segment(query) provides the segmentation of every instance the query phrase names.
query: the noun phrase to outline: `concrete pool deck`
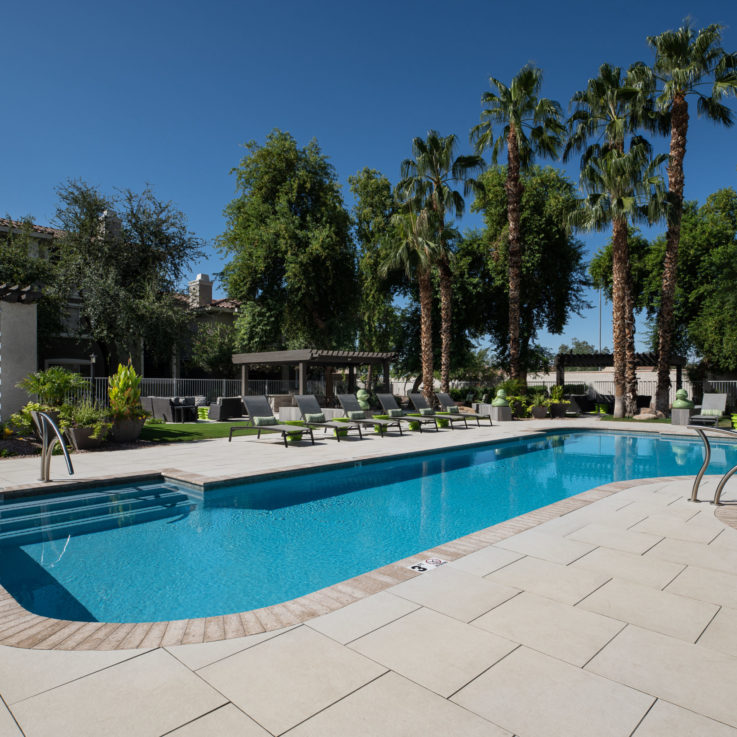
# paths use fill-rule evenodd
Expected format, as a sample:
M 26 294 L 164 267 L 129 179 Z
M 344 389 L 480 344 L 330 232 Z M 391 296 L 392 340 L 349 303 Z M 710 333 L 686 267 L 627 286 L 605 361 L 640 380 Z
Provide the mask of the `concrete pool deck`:
M 450 552 L 449 563 L 300 624 L 216 642 L 85 652 L 0 647 L 0 735 L 35 737 L 74 735 L 174 735 L 178 737 L 246 735 L 518 735 L 524 737 L 737 735 L 737 705 L 731 696 L 737 679 L 737 532 L 715 516 L 712 505 L 688 503 L 692 478 L 618 482 L 584 494 L 581 502 L 546 520 L 544 514 L 471 551 Z M 233 440 L 74 456 L 76 474 L 88 478 L 147 470 L 206 480 L 485 441 L 553 428 L 631 429 L 631 424 L 568 420 L 520 422 L 392 439 L 340 442 L 330 439 L 315 446 L 285 449 L 277 440 Z M 0 487 L 36 484 L 38 458 L 0 461 Z M 717 480 L 707 476 L 701 496 L 709 499 Z M 636 425 L 635 429 L 672 432 L 670 425 Z M 63 459 L 53 459 L 52 475 L 62 479 Z M 726 487 L 725 502 L 735 500 L 734 481 Z

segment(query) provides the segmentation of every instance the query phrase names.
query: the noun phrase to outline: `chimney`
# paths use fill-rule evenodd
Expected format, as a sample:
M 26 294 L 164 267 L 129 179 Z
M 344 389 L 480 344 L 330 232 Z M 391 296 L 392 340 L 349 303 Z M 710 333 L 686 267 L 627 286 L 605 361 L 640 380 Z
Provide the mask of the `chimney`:
M 104 210 L 100 216 L 100 229 L 102 238 L 108 238 L 112 240 L 117 240 L 121 238 L 122 234 L 122 221 L 115 211 L 111 210 Z
M 213 284 L 208 275 L 199 273 L 195 280 L 188 283 L 189 291 L 189 303 L 191 308 L 196 308 L 208 305 L 212 302 L 212 288 Z

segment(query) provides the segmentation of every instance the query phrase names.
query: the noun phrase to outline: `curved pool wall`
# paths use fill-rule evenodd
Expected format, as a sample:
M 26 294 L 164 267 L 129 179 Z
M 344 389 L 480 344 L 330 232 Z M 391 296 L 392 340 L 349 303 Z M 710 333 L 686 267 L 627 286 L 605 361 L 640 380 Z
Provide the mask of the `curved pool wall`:
M 704 456 L 700 441 L 642 433 L 564 431 L 421 455 L 238 484 L 200 494 L 165 482 L 6 501 L 0 508 L 0 582 L 24 608 L 43 616 L 82 621 L 145 622 L 212 616 L 245 611 L 290 600 L 592 488 L 617 480 L 696 474 Z M 737 447 L 716 442 L 710 473 L 721 473 L 737 462 Z

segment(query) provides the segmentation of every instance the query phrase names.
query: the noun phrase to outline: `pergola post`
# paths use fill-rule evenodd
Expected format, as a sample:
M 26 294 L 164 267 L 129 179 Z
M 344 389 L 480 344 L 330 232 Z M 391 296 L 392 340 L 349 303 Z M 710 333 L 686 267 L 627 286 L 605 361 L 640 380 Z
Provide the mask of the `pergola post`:
M 355 393 L 355 367 L 352 363 L 348 367 L 348 392 L 351 394 Z
M 563 355 L 558 354 L 555 360 L 556 380 L 556 384 L 560 386 L 564 386 L 565 366 L 565 360 Z
M 325 389 L 326 401 L 332 400 L 334 395 L 333 388 L 333 367 L 329 366 L 325 366 Z
M 243 364 L 241 367 L 241 396 L 246 396 L 248 393 L 248 383 L 249 369 L 248 364 Z
M 299 375 L 298 380 L 298 394 L 302 395 L 305 394 L 305 369 L 306 365 L 304 361 L 300 361 L 298 364 L 298 371 Z
M 389 365 L 389 361 L 385 359 L 382 363 L 383 367 L 383 380 L 385 387 L 384 387 L 386 392 L 391 392 L 390 379 Z
M 677 390 L 682 388 L 682 367 L 680 364 L 676 366 L 676 388 Z

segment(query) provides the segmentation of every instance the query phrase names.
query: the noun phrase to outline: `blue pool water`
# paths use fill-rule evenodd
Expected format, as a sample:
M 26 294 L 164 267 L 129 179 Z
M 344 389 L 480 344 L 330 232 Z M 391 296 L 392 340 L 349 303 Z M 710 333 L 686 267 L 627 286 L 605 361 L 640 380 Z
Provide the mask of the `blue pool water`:
M 148 484 L 0 503 L 0 582 L 24 607 L 39 614 L 66 619 L 131 622 L 211 616 L 248 610 L 295 598 L 604 483 L 623 479 L 695 474 L 702 463 L 702 445 L 697 439 L 666 439 L 653 434 L 565 431 L 481 446 L 222 488 L 199 495 L 169 484 Z M 737 445 L 715 443 L 710 473 L 722 473 L 737 462 Z

